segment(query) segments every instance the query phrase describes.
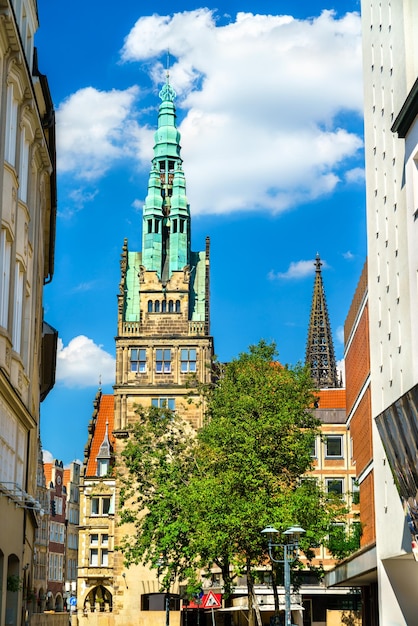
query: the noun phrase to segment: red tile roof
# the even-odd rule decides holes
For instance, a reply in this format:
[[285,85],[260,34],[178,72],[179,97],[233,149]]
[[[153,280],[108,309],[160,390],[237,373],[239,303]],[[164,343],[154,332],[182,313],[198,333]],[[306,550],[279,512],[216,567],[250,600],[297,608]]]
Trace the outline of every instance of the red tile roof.
[[52,470],[53,464],[51,463],[44,463],[44,470],[46,485],[48,489],[50,484],[50,483],[52,479]]
[[89,453],[89,456],[85,476],[97,476],[97,469],[96,458],[99,452],[100,447],[104,439],[106,430],[106,422],[108,422],[108,433],[110,444],[114,447],[115,439],[112,434],[114,425],[114,396],[110,394],[103,394],[100,399],[99,410],[95,422],[95,427]]
[[346,409],[346,390],[341,388],[332,388],[328,389],[322,389],[314,393],[319,397],[318,409]]
[[71,476],[70,475],[70,469],[64,469],[63,474],[63,483],[68,489],[68,485],[70,481]]

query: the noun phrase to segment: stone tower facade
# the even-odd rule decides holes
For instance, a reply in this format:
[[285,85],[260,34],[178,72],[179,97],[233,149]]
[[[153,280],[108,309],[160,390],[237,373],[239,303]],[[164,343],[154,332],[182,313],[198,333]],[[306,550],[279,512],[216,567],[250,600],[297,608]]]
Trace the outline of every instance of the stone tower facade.
[[202,382],[210,381],[210,365],[213,354],[213,342],[209,332],[209,239],[203,252],[191,252],[191,221],[180,149],[180,134],[176,127],[175,93],[168,80],[159,94],[161,98],[152,164],[143,214],[142,252],[129,251],[127,239],[124,243],[121,258],[121,278],[118,299],[118,325],[116,341],[116,354],[115,415],[114,433],[118,442],[126,437],[126,429],[136,420],[135,405],[166,405],[188,419],[195,428],[202,424],[203,409],[186,402],[187,382],[192,373]]

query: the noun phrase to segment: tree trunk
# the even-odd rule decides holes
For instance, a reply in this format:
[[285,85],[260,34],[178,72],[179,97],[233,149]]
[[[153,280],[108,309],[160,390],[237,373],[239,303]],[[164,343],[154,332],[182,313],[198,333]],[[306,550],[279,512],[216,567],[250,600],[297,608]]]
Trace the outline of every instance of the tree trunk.
[[279,615],[280,608],[279,601],[277,582],[277,566],[276,568],[272,562],[272,586],[274,598],[275,614],[275,615]]
[[255,626],[254,611],[255,610],[257,621],[257,626],[262,626],[261,614],[255,593],[254,588],[254,580],[252,574],[250,561],[251,560],[247,559],[246,564],[247,585],[248,595],[248,626]]

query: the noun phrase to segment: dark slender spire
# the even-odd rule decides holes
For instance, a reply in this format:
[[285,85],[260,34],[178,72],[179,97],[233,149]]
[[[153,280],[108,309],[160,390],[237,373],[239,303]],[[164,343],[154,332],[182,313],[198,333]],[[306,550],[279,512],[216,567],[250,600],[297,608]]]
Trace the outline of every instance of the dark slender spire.
[[321,272],[321,261],[318,253],[315,260],[315,278],[311,310],[306,351],[306,362],[310,367],[312,376],[318,389],[325,388],[333,388],[340,387],[341,383],[338,378],[333,344],[331,330]]

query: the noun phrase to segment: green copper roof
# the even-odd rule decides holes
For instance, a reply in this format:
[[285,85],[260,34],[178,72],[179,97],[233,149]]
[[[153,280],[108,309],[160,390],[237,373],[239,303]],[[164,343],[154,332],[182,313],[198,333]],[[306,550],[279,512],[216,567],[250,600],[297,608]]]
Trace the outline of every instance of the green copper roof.
[[167,281],[173,271],[181,271],[190,261],[190,215],[187,201],[185,177],[182,168],[180,134],[176,127],[176,115],[174,101],[176,95],[168,78],[159,95],[161,100],[158,117],[158,127],[155,133],[154,155],[148,185],[148,193],[146,197],[143,214],[143,265],[148,270],[155,270],[162,281]]

